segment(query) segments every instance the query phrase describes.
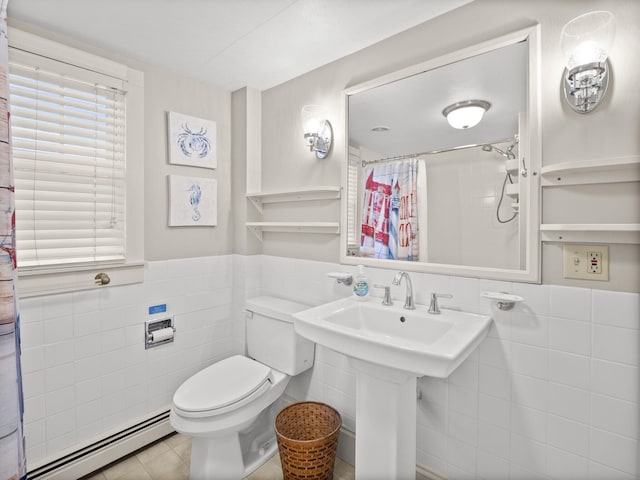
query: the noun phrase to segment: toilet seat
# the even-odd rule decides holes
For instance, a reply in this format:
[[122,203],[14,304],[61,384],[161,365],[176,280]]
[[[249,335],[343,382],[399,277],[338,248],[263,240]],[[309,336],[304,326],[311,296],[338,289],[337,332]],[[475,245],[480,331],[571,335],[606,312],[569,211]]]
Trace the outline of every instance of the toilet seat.
[[237,409],[260,396],[272,386],[272,372],[270,368],[254,360],[240,355],[236,355],[215,363],[194,375],[180,386],[173,397],[174,408],[182,415],[186,417],[202,417],[218,415]]

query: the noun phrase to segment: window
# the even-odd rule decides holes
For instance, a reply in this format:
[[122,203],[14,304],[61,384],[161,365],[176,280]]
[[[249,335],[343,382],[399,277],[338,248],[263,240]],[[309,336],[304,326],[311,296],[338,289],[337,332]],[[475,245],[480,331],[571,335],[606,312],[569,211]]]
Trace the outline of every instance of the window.
[[125,126],[124,91],[113,87],[79,80],[71,75],[61,75],[41,67],[37,55],[26,58],[22,55],[21,61],[11,60],[9,77],[16,214],[17,263],[20,268],[125,260],[124,228],[125,182],[124,130]]
[[[142,223],[141,194],[131,194],[134,185],[139,191],[143,182],[142,131],[142,74],[114,62],[11,28],[10,33],[9,79],[16,218],[16,245],[19,276],[44,275],[33,289],[26,288],[27,294],[50,293],[96,287],[93,278],[96,273],[115,269],[118,284],[141,280],[143,231],[131,222]],[[119,270],[134,267],[137,261],[139,273],[132,276]],[[136,208],[126,205],[131,196],[140,207]],[[139,235],[139,239],[131,239],[131,233]],[[137,155],[129,158],[129,149]],[[57,277],[66,275],[66,279],[59,281]]]

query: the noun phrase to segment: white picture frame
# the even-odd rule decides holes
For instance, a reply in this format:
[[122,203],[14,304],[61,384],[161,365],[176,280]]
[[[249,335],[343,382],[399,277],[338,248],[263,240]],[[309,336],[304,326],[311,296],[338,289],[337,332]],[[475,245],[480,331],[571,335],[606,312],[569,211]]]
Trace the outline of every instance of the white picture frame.
[[217,180],[213,178],[207,178],[190,176],[168,175],[169,200],[168,227],[185,226],[217,226]]
[[213,169],[217,168],[217,145],[216,122],[212,120],[203,119],[175,112],[167,112],[168,132],[168,155],[170,164],[185,165]]

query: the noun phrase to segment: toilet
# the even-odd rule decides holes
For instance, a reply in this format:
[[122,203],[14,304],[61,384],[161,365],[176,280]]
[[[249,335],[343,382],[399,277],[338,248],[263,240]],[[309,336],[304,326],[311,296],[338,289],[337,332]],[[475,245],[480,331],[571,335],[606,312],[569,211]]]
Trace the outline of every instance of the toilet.
[[310,306],[274,297],[262,296],[246,301],[246,332],[247,354],[229,357],[205,368],[186,380],[175,392],[169,421],[175,430],[192,438],[191,465],[190,480],[240,480],[264,464],[278,449],[273,425],[276,414],[285,406],[281,397],[291,377],[313,367],[315,344],[295,334],[292,315]]

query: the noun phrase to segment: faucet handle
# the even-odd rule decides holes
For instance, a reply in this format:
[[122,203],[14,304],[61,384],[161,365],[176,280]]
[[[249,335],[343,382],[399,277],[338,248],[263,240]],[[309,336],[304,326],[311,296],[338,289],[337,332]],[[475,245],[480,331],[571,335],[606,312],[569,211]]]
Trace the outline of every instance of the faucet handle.
[[393,305],[393,302],[391,298],[390,290],[390,286],[378,284],[374,284],[373,287],[376,288],[384,289],[384,297],[382,301],[382,305],[388,306]]
[[433,314],[440,314],[441,312],[439,308],[437,299],[440,298],[453,298],[453,295],[449,294],[431,293],[431,299],[429,308],[428,313]]

